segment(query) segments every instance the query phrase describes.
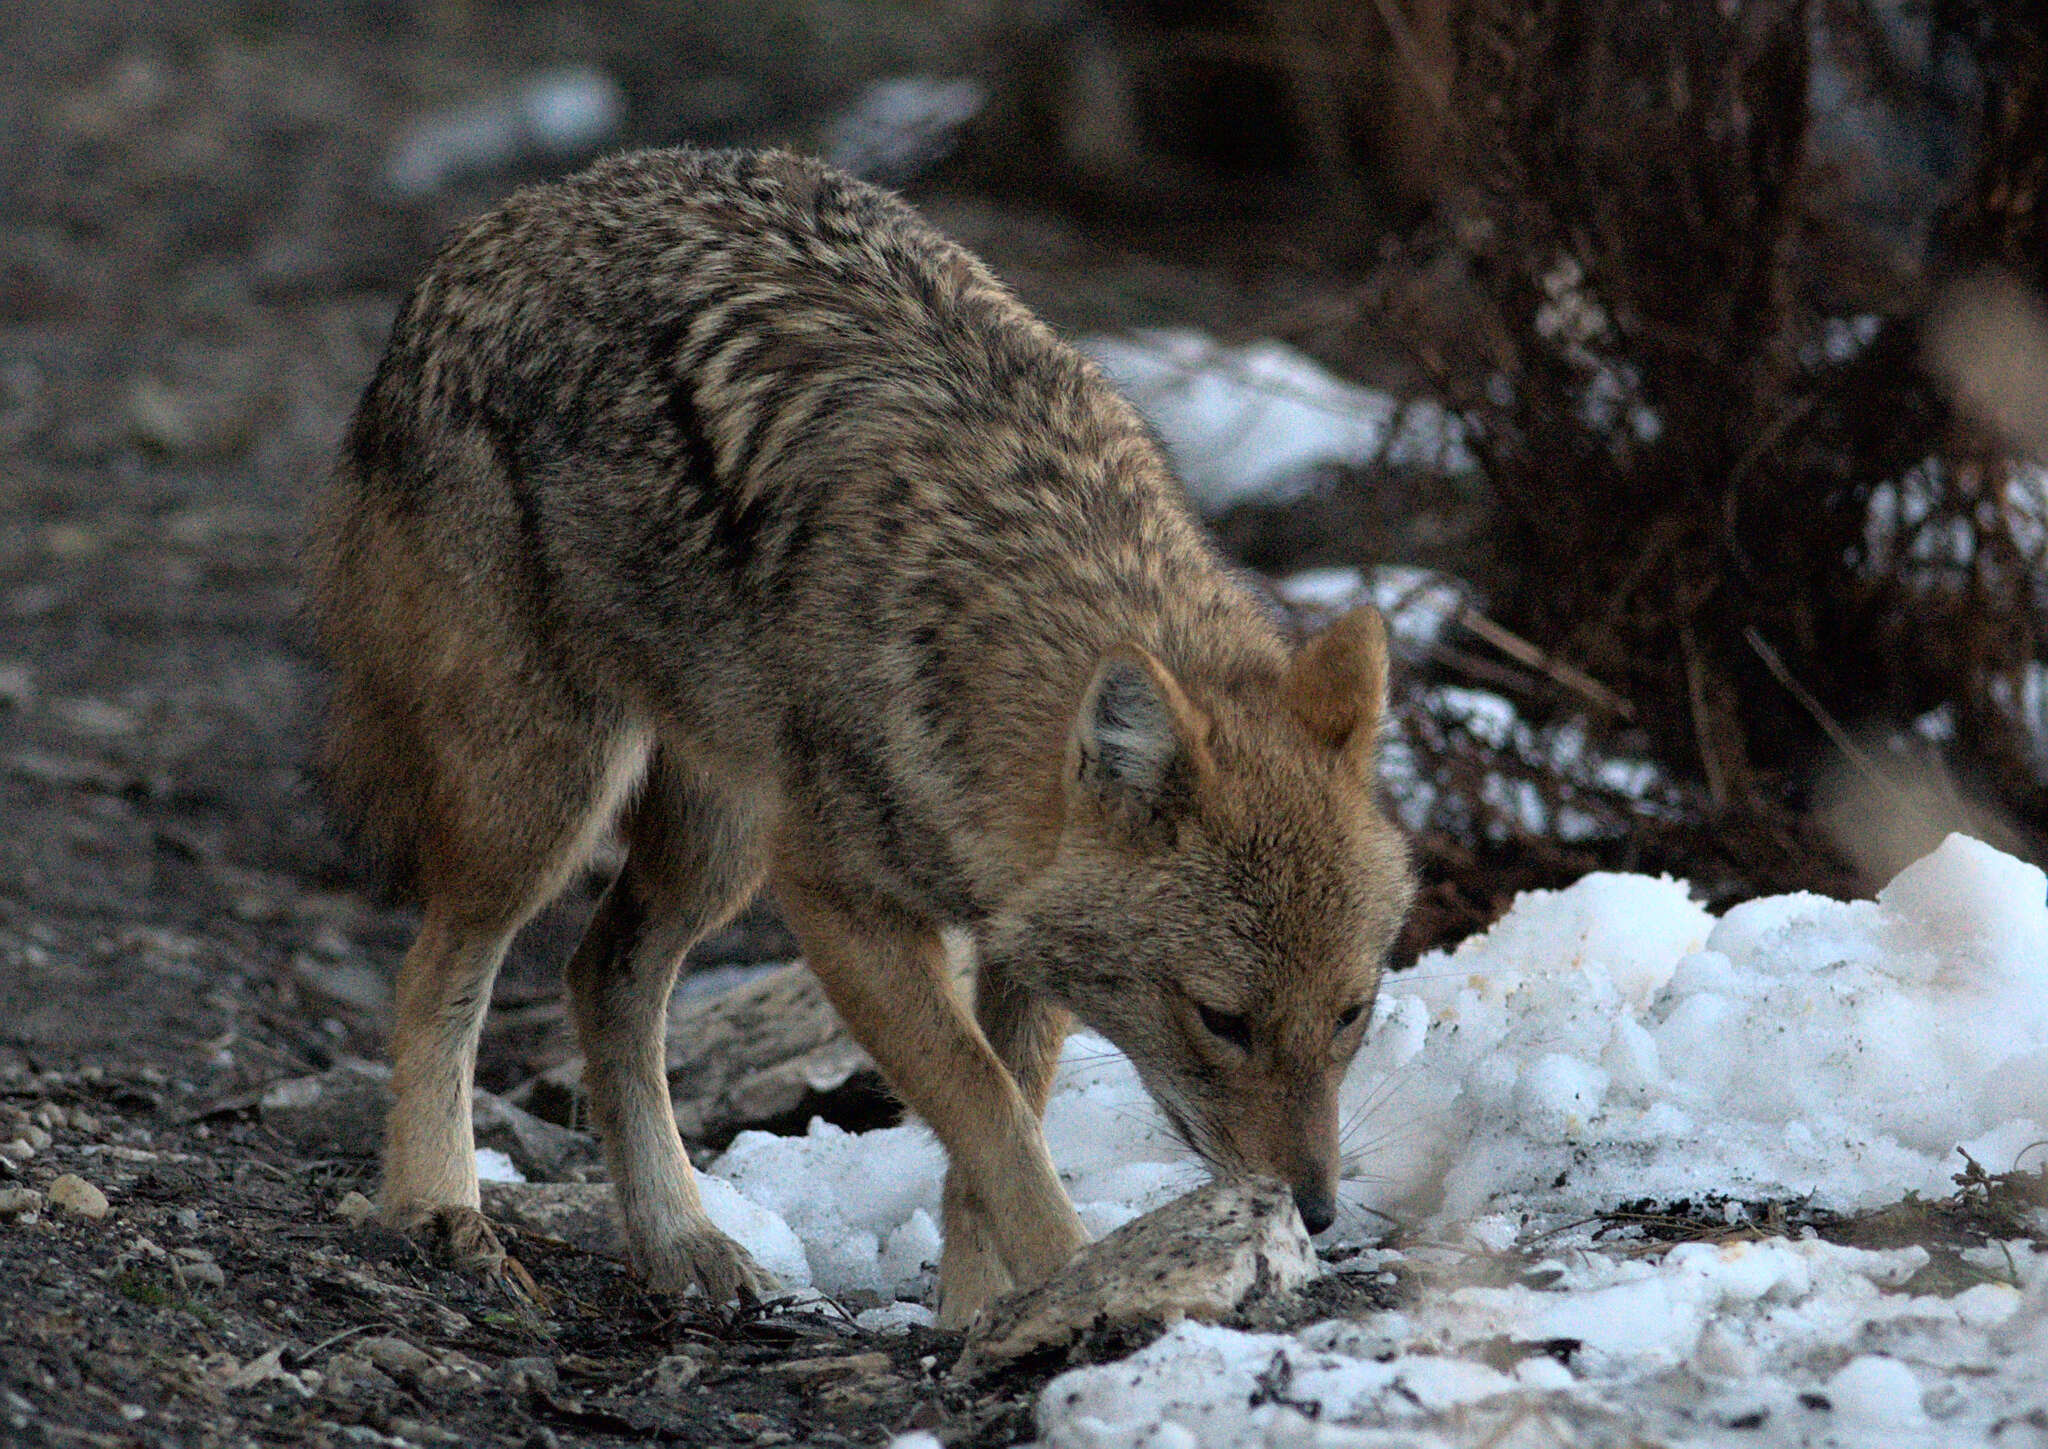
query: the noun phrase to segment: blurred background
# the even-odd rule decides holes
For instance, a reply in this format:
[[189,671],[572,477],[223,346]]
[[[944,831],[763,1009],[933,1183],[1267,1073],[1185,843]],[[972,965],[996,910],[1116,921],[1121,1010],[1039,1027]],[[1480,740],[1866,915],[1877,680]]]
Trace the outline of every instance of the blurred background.
[[[1220,542],[1302,627],[1362,597],[1390,613],[1400,658],[1386,779],[1428,880],[1406,952],[1452,941],[1493,919],[1515,893],[1604,867],[1677,873],[1715,904],[1766,889],[1864,893],[1955,828],[2041,863],[2048,831],[2048,12],[2027,0],[658,0],[551,5],[458,0],[16,0],[0,10],[0,820],[0,934],[16,960],[190,953],[188,932],[266,985],[255,1011],[309,1058],[353,1034],[408,931],[330,834],[300,776],[316,683],[294,615],[298,523],[403,294],[441,236],[516,186],[633,144],[790,144],[903,190],[1099,360],[1156,421]],[[586,891],[536,925],[499,994],[541,1023]],[[706,964],[785,957],[790,945],[764,911],[706,952]],[[66,1036],[62,1001],[24,983],[0,991],[30,1036]],[[486,1083],[523,1080],[518,1010],[496,1018]]]

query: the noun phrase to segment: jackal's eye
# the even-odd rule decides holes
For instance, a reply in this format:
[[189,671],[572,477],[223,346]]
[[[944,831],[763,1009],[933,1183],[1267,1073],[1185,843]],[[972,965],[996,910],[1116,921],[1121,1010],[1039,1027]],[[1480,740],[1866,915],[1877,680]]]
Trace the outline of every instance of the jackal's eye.
[[1203,1026],[1210,1034],[1248,1053],[1252,1045],[1251,1026],[1247,1016],[1222,1012],[1197,1003],[1197,1010]]
[[1336,1025],[1336,1034],[1341,1034],[1355,1024],[1362,1014],[1363,1010],[1362,1004],[1355,1004],[1339,1015]]

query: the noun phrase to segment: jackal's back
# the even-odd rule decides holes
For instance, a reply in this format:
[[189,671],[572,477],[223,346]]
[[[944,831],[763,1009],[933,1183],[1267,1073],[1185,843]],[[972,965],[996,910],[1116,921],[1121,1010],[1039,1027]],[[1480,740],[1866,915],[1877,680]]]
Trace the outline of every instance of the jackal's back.
[[[1207,550],[1146,430],[1124,401],[970,257],[892,196],[793,155],[660,151],[624,157],[518,195],[445,247],[406,305],[351,430],[314,545],[316,600],[347,692],[349,660],[391,652],[369,636],[459,627],[445,618],[362,620],[366,595],[389,605],[415,573],[451,584],[478,647],[569,682],[596,724],[643,718],[721,763],[810,799],[845,851],[944,918],[973,916],[1015,864],[978,856],[975,842],[1047,789],[1043,753],[1104,648],[1136,641],[1177,667],[1278,672],[1279,644]],[[405,812],[385,764],[350,773],[363,752],[331,734],[328,771],[364,817]]]

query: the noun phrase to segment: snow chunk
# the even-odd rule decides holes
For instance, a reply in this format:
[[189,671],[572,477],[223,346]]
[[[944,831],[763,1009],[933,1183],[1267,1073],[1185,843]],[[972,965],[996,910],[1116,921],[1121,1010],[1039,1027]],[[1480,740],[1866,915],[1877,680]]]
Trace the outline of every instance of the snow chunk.
[[1919,1382],[1909,1368],[1895,1359],[1879,1355],[1862,1355],[1853,1359],[1827,1381],[1824,1391],[1835,1414],[1852,1424],[1895,1425],[1924,1420]]
[[[893,1127],[856,1136],[821,1120],[814,1120],[803,1138],[780,1137],[761,1132],[742,1132],[713,1168],[735,1191],[784,1220],[800,1240],[805,1266],[802,1280],[827,1293],[874,1292],[890,1298],[922,1289],[920,1256],[895,1238],[921,1212],[927,1225],[937,1218],[945,1156],[927,1130],[916,1126]],[[898,1250],[888,1254],[889,1276],[883,1274],[885,1235]]]
[[804,1245],[782,1217],[748,1199],[731,1184],[710,1175],[699,1175],[699,1187],[707,1215],[717,1228],[748,1251],[762,1268],[775,1277],[784,1289],[800,1291],[813,1286],[813,1275],[806,1258]]
[[385,183],[402,196],[422,196],[439,190],[465,176],[533,157],[556,159],[595,149],[617,132],[623,122],[626,102],[618,83],[599,69],[579,66],[539,73],[514,89],[470,103],[436,111],[417,120],[399,137],[385,166]]

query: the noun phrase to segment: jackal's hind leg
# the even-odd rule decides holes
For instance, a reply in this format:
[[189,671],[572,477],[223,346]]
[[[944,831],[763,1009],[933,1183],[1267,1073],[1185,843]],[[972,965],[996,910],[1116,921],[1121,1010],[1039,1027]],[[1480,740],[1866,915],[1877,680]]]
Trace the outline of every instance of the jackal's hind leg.
[[604,897],[567,970],[573,1017],[586,1064],[584,1078],[595,1126],[604,1145],[631,1260],[654,1289],[678,1294],[697,1287],[714,1303],[774,1292],[777,1283],[740,1247],[711,1223],[673,1118],[665,1063],[666,1008],[680,963],[689,947],[727,922],[757,890],[764,869],[758,822],[744,799],[659,752],[641,797],[627,814],[627,861]]

